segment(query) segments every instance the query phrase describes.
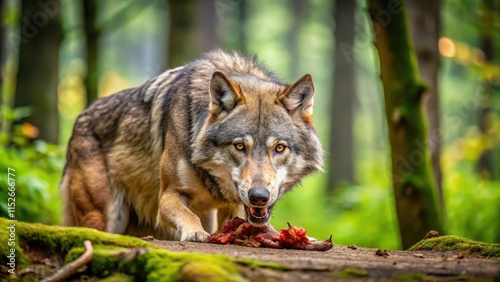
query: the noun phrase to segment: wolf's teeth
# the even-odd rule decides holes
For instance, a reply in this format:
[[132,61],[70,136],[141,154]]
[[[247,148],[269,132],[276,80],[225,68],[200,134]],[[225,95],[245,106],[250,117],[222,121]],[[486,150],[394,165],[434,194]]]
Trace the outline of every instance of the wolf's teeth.
[[[261,208],[249,207],[250,213],[251,213],[253,217],[260,219],[261,219],[266,217],[268,213],[268,209],[267,207]],[[259,216],[254,213],[258,210],[256,209],[259,209],[259,212],[260,216]]]

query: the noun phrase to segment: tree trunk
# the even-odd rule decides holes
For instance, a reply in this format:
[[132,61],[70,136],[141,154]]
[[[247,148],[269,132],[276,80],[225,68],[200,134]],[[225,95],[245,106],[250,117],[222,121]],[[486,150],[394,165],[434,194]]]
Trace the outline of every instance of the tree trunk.
[[213,49],[219,46],[219,39],[217,33],[217,19],[216,15],[215,6],[212,1],[201,1],[198,5],[198,13],[200,16],[199,27],[198,32],[200,47],[201,52],[205,52]]
[[[499,88],[495,76],[488,74],[488,71],[483,70],[482,75],[483,84],[482,91],[483,98],[479,110],[479,128],[482,136],[483,144],[483,150],[477,162],[477,169],[481,177],[486,179],[497,180],[500,178],[499,160],[500,152],[498,145],[491,146],[490,144],[498,144],[498,134],[493,121],[496,119],[498,107]],[[480,45],[484,55],[484,62],[486,66],[498,66],[498,59],[495,52],[496,47],[495,35],[494,37],[495,28],[499,23],[497,14],[500,11],[499,2],[495,0],[482,0],[480,8],[479,33]]]
[[368,0],[368,6],[373,24],[377,48],[380,61],[381,78],[385,95],[385,104],[391,150],[393,186],[399,225],[403,248],[408,248],[413,244],[419,241],[428,231],[432,229],[442,232],[442,215],[438,207],[436,185],[431,173],[431,167],[428,148],[426,144],[427,136],[425,120],[422,110],[422,97],[426,87],[419,78],[414,51],[409,38],[406,14],[404,2],[396,0]]
[[304,17],[306,12],[308,3],[303,0],[289,0],[289,6],[291,7],[292,17],[292,24],[289,30],[288,37],[288,44],[290,51],[290,58],[291,56],[290,65],[290,69],[289,78],[294,81],[300,77],[299,68],[299,38],[300,31],[302,26]]
[[428,86],[423,97],[423,104],[428,122],[428,134],[427,143],[430,149],[432,168],[433,173],[436,183],[439,197],[439,201],[443,215],[445,210],[442,185],[442,174],[440,162],[441,142],[440,110],[438,88],[438,76],[440,64],[440,54],[438,48],[438,43],[440,36],[440,16],[441,0],[422,0],[420,1],[409,1],[408,6],[410,25],[410,29],[416,53],[420,75]]
[[60,21],[60,6],[58,2],[30,1],[26,0],[21,2],[21,18],[20,25],[21,39],[19,51],[19,61],[14,102],[15,107],[31,106],[32,115],[24,120],[39,128],[39,138],[52,143],[58,143],[59,116],[57,104],[58,98],[57,92],[58,80],[59,49],[62,38],[62,31]]
[[198,1],[194,0],[168,0],[170,16],[170,26],[168,40],[168,49],[167,64],[168,68],[172,68],[180,66],[194,59],[201,51],[198,39],[197,28],[197,20],[198,16],[197,11],[197,7]]
[[86,91],[86,104],[87,106],[99,98],[98,84],[98,49],[100,33],[96,26],[97,6],[96,0],[82,0],[83,12],[83,16],[85,39],[86,61],[87,71],[84,79],[84,83]]
[[329,139],[329,151],[330,149],[329,162],[328,190],[331,194],[335,188],[341,185],[354,182],[354,138],[353,134],[354,112],[354,104],[356,95],[355,84],[355,64],[352,51],[355,33],[354,29],[355,23],[355,15],[356,1],[349,1],[337,0],[334,13],[335,25],[335,53],[334,60],[335,72],[334,70],[333,96],[331,102],[331,127]]
[[237,7],[238,11],[238,43],[237,47],[240,52],[247,52],[247,41],[246,29],[247,15],[248,5],[247,0],[241,0],[238,5]]

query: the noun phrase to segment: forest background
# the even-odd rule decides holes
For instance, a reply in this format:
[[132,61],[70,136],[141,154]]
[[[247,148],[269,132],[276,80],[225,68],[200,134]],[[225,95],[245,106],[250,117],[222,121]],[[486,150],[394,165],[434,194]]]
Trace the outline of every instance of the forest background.
[[[194,59],[202,52],[217,48],[257,55],[263,63],[290,83],[308,72],[312,75],[316,86],[314,123],[327,152],[325,172],[307,178],[302,185],[284,197],[274,208],[272,223],[277,228],[285,227],[287,221],[306,228],[310,237],[325,238],[332,234],[335,244],[394,249],[406,248],[398,224],[391,170],[391,150],[378,55],[374,43],[374,34],[367,5],[364,1],[281,0],[277,1],[254,0],[176,1],[147,0],[143,1],[51,0],[29,1],[1,0],[1,75],[0,194],[7,195],[7,168],[14,168],[16,173],[17,220],[61,225],[62,204],[58,188],[65,160],[65,150],[75,119],[82,110],[94,100],[140,84],[169,68],[181,65]],[[417,148],[404,160],[402,169],[411,174],[414,168],[429,159],[436,191],[438,208],[442,214],[442,233],[459,235],[487,242],[500,242],[500,158],[498,128],[500,65],[500,0],[407,1],[408,28],[421,76],[428,87],[421,104],[428,135],[426,140],[407,140]],[[1,201],[0,216],[7,217],[7,202]],[[380,21],[390,23],[389,14],[378,14]]]

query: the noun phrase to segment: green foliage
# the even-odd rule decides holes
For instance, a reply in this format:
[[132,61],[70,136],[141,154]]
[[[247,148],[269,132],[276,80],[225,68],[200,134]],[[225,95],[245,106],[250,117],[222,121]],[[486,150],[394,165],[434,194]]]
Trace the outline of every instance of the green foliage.
[[[323,189],[326,176],[317,176],[306,180],[303,185],[287,195],[277,204],[273,213],[272,224],[277,228],[284,228],[285,223],[289,222],[294,225],[301,226],[308,230],[308,235],[320,240],[327,239],[331,234],[335,245],[347,245],[354,244],[359,246],[389,249],[400,249],[399,234],[397,228],[392,193],[389,185],[382,185],[388,182],[383,173],[376,173],[380,168],[373,162],[372,172],[365,175],[371,178],[361,185],[338,188],[332,196],[328,197]],[[363,170],[371,166],[366,166]]]
[[12,140],[15,144],[21,143],[23,144],[27,142],[26,138],[24,138],[20,132],[20,128],[18,125],[15,129],[13,133],[9,130],[12,122],[17,121],[23,118],[28,117],[31,113],[31,108],[29,107],[10,108],[5,104],[0,105],[0,119],[1,123],[0,142],[0,146],[5,146]]
[[[17,127],[12,135],[13,145],[0,149],[0,173],[3,175],[0,178],[0,194],[6,200],[10,181],[8,177],[15,180],[15,217],[10,217],[12,219],[34,222],[38,222],[50,224],[59,224],[61,216],[61,200],[59,194],[58,188],[62,173],[62,169],[64,165],[64,152],[61,147],[38,140],[31,144],[21,133],[21,128]],[[9,217],[8,209],[8,202],[5,200],[0,202],[0,217]],[[7,176],[9,168],[14,175]]]
[[445,179],[445,193],[448,218],[448,234],[454,234],[463,236],[486,242],[494,242],[498,239],[494,238],[500,231],[500,225],[498,216],[500,212],[499,201],[500,203],[500,183],[481,179],[475,174],[471,165],[463,165],[450,172]]

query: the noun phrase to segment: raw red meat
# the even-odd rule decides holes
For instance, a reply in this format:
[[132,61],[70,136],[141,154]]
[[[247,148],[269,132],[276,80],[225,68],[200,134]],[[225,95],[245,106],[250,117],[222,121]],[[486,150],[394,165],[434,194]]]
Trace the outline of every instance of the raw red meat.
[[252,225],[243,219],[236,217],[224,226],[222,230],[216,232],[207,238],[206,243],[225,244],[236,244],[244,246],[295,249],[318,251],[326,251],[333,247],[331,237],[324,241],[318,241],[306,235],[306,230],[301,227],[296,227],[292,226],[288,223],[288,229],[282,229],[279,233],[269,224],[258,227]]

